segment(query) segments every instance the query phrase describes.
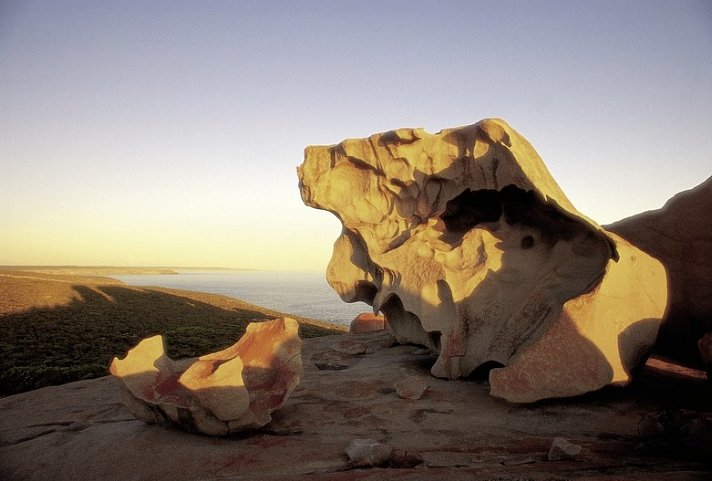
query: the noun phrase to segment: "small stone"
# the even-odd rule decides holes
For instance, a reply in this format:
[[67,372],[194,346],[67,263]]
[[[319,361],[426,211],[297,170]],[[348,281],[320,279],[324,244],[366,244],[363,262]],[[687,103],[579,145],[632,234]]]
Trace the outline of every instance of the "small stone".
[[423,377],[419,376],[412,376],[395,383],[394,387],[398,396],[404,399],[417,400],[421,399],[426,391],[429,387],[429,385]]
[[402,449],[394,449],[390,458],[390,467],[395,468],[400,468],[413,467],[423,463],[422,455],[416,451],[410,451]]
[[570,442],[561,437],[556,437],[553,441],[547,456],[549,461],[557,461],[570,459],[574,459],[582,450],[581,446]]
[[353,356],[349,354],[338,352],[332,349],[331,350],[316,353],[311,356],[311,360],[319,370],[341,370],[349,368],[351,365]]
[[389,460],[393,450],[390,446],[379,442],[373,439],[354,439],[345,450],[348,457],[351,463],[354,467],[366,467],[379,466],[384,464]]

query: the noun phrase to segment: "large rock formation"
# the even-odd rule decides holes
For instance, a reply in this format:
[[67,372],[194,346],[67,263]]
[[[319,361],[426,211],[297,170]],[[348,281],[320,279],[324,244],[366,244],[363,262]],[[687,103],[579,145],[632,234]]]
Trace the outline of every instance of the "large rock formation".
[[182,362],[173,361],[166,356],[161,335],[145,339],[129,352],[123,360],[114,358],[109,371],[120,380],[124,388],[124,402],[136,417],[148,423],[167,422],[176,424],[188,430],[213,435],[226,435],[236,431],[261,427],[271,421],[271,412],[283,405],[292,391],[299,383],[302,373],[301,348],[297,321],[287,318],[249,324],[245,334],[236,344],[224,350]]
[[399,342],[421,344],[439,353],[431,373],[452,379],[490,370],[491,393],[514,402],[529,402],[544,398],[578,395],[611,384],[627,384],[634,367],[645,357],[654,342],[667,300],[665,271],[659,262],[579,213],[562,192],[531,145],[503,121],[492,119],[431,134],[421,129],[400,129],[361,139],[346,140],[337,145],[308,147],[298,172],[302,198],[307,205],[333,212],[344,224],[326,274],[330,284],[346,302],[364,301],[385,314]]
[[669,278],[670,304],[669,311],[661,328],[656,348],[663,354],[695,365],[701,362],[697,356],[697,341],[706,333],[712,330],[712,226],[712,176],[695,188],[676,194],[660,209],[643,213],[624,219],[606,227],[642,250],[661,261],[667,270]]

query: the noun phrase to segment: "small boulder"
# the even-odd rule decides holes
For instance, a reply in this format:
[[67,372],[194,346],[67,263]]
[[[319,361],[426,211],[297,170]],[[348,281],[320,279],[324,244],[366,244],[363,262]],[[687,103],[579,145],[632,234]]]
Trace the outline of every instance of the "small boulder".
[[581,446],[570,442],[561,437],[555,437],[548,453],[547,460],[552,461],[569,460],[574,458],[579,455],[582,449]]
[[384,316],[365,312],[358,315],[350,324],[350,333],[354,334],[381,331],[387,328],[388,324]]
[[428,383],[422,376],[412,376],[395,383],[394,387],[398,396],[404,399],[417,400],[421,399],[429,387]]
[[325,351],[314,353],[310,359],[319,370],[333,370],[333,371],[346,369],[350,367],[352,363],[353,355],[337,351],[333,349],[330,349]]
[[379,466],[388,462],[393,451],[392,447],[372,439],[354,439],[345,450],[351,464],[355,467],[368,467]]
[[243,337],[234,345],[224,350],[186,361],[175,361],[166,356],[162,336],[155,336],[143,340],[122,359],[114,358],[109,370],[122,384],[124,395],[124,403],[136,417],[148,423],[172,423],[185,429],[211,435],[226,435],[237,431],[262,427],[271,421],[271,412],[281,407],[302,377],[301,341],[298,335],[298,323],[292,319],[287,318],[249,324]]

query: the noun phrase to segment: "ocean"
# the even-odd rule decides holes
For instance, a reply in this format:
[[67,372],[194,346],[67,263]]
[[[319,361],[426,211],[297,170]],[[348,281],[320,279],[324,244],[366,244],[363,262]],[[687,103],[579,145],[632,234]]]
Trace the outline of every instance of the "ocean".
[[311,272],[240,271],[234,272],[183,272],[176,274],[159,274],[111,275],[131,286],[157,286],[220,294],[240,299],[253,304],[291,314],[348,326],[355,316],[363,312],[372,312],[371,306],[361,302],[345,304],[326,282],[325,273]]

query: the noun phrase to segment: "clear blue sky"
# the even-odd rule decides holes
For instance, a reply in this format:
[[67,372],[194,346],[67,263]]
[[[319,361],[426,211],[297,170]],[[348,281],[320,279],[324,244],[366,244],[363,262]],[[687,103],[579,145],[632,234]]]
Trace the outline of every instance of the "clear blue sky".
[[712,7],[711,1],[319,1],[191,1],[0,1],[0,264],[198,265],[323,270],[341,226],[331,214],[307,208],[300,201],[295,172],[307,144],[329,144],[399,127],[424,127],[432,132],[490,117],[503,117],[533,144],[578,210],[603,224],[662,205],[673,193],[696,186],[712,174]]

